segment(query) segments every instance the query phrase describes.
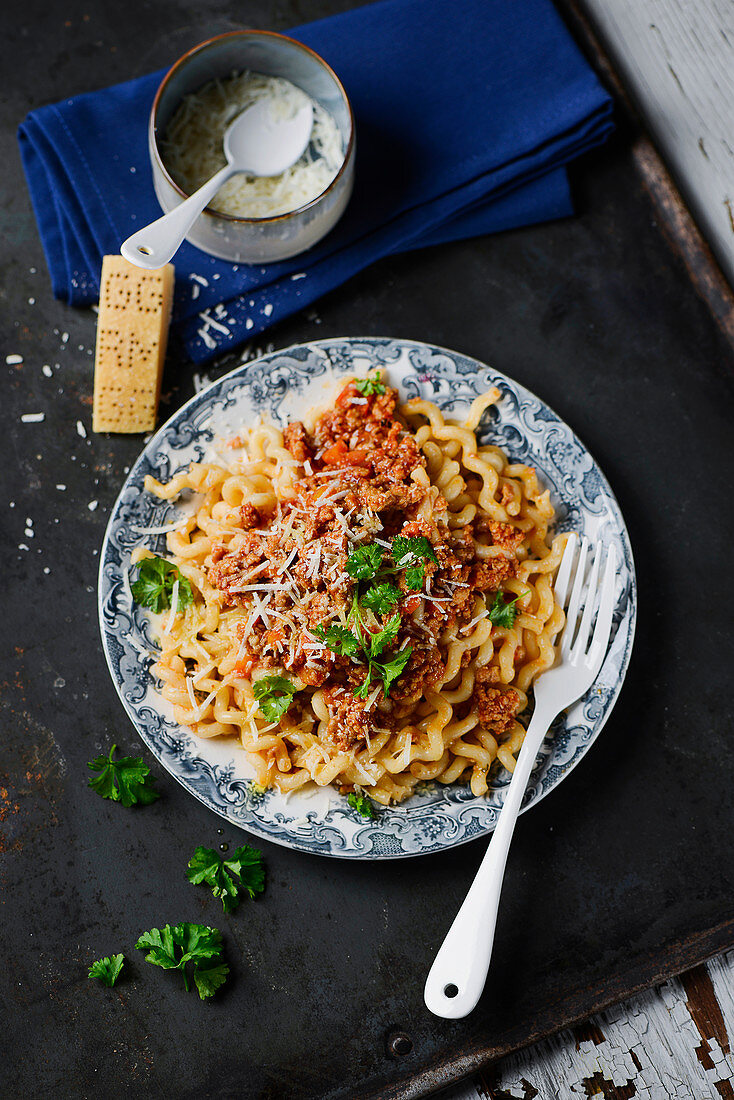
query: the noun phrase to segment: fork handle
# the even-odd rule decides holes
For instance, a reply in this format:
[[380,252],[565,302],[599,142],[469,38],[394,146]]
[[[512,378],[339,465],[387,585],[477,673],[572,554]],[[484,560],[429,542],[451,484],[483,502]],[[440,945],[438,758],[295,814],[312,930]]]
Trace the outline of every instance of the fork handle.
[[523,797],[537,754],[554,715],[544,707],[535,711],[528,728],[490,844],[468,893],[458,912],[429,972],[424,991],[425,1005],[436,1015],[448,1019],[461,1018],[469,1014],[478,1002],[484,987],[491,957],[498,909],[507,856]]

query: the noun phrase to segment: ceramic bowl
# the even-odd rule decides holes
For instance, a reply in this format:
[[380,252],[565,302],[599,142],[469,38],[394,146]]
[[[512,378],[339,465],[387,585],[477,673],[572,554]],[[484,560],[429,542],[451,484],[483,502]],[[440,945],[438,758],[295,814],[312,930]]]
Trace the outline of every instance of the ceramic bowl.
[[168,173],[160,152],[159,141],[183,97],[216,78],[222,79],[246,70],[287,79],[300,88],[333,116],[341,134],[345,156],[340,170],[327,188],[310,202],[284,214],[259,218],[237,217],[206,208],[187,235],[188,241],[209,254],[237,263],[266,263],[284,260],[310,249],[331,230],[344,212],[352,191],[354,174],[355,140],[353,113],[345,90],[330,66],[311,49],[285,36],[267,31],[247,30],[223,34],[202,43],[183,55],[165,76],[156,94],[149,121],[149,150],[156,194],[165,213],[188,197]]

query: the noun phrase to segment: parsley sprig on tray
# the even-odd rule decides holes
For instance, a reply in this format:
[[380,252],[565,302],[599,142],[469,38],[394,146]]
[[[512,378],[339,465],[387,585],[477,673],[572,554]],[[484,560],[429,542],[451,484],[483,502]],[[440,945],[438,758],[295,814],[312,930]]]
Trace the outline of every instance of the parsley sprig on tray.
[[114,758],[118,746],[113,745],[108,756],[100,756],[88,762],[87,768],[101,773],[89,781],[89,786],[104,798],[120,802],[125,808],[136,804],[147,805],[159,798],[160,794],[153,786],[155,780],[142,758],[126,757]]
[[204,884],[210,887],[215,898],[221,898],[224,911],[231,912],[235,910],[246,893],[252,900],[265,889],[265,872],[260,851],[247,844],[236,849],[229,858],[223,859],[215,850],[198,846],[188,864],[187,877],[195,885]]
[[[221,931],[209,926],[184,922],[174,925],[167,924],[162,928],[154,928],[140,935],[135,945],[137,949],[146,951],[145,960],[164,969],[178,969],[182,973],[185,989],[189,991],[192,978],[202,1000],[210,998],[226,981],[229,969],[222,956],[223,949]],[[212,849],[198,846],[187,866],[187,877],[192,883],[209,885],[215,898],[221,898],[225,913],[234,911],[246,893],[252,900],[264,891],[265,871],[260,850],[245,845],[236,849],[226,860]],[[123,967],[125,956],[121,953],[94,961],[87,974],[110,988],[114,985]]]
[[[136,944],[136,949],[148,951],[144,958],[152,964],[167,969],[178,969],[182,972],[185,990],[190,991],[190,976],[192,976],[201,1000],[209,998],[223,985],[230,969],[222,960],[222,939],[220,930],[206,926],[185,922],[174,926],[166,924],[162,929],[154,928],[140,936]],[[191,963],[191,970],[186,970]]]
[[120,953],[112,956],[102,958],[96,961],[89,967],[88,977],[97,979],[104,985],[110,988],[114,986],[120,974],[126,957]]

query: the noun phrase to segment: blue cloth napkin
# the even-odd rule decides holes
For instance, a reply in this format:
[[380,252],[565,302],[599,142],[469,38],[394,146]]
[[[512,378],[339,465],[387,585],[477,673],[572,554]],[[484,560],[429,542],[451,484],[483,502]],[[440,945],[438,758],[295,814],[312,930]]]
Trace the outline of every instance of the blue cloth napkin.
[[[337,227],[314,249],[290,260],[266,266],[235,265],[213,258],[185,242],[175,258],[177,281],[171,338],[189,358],[199,363],[227,351],[308,304],[384,255],[533,223],[573,213],[564,165],[606,138],[612,129],[610,101],[549,0],[383,0],[377,3],[296,28],[288,33],[323,56],[341,77],[354,107],[357,132],[356,183],[350,205]],[[56,297],[86,306],[98,298],[102,255],[116,252],[126,237],[161,214],[153,189],[147,149],[147,120],[162,71],[101,91],[83,94],[31,112],[19,129],[21,154]]]

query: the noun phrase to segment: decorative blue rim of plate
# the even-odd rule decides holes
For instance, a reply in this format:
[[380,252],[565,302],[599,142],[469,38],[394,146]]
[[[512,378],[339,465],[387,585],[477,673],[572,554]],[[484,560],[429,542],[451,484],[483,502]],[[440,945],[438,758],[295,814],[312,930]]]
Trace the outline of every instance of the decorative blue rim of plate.
[[[448,416],[462,414],[474,397],[496,384],[503,396],[479,429],[480,438],[502,447],[513,459],[535,466],[557,510],[557,530],[574,530],[613,545],[621,562],[611,644],[596,683],[585,696],[555,721],[536,762],[522,807],[533,806],[569,774],[599,735],[619,694],[630,659],[636,619],[635,569],[628,534],[615,497],[597,464],[568,426],[534,394],[499,372],[463,354],[404,339],[348,337],[298,345],[266,355],[233,371],[194,396],[149,440],[126,481],[111,514],[102,548],[99,577],[99,616],[104,651],[117,692],[139,735],[158,760],[189,792],[230,823],[275,843],[315,854],[347,858],[388,859],[440,852],[493,831],[510,777],[499,767],[486,797],[476,798],[465,785],[425,785],[399,807],[378,810],[375,820],[365,820],[335,790],[289,795],[257,789],[240,748],[230,741],[200,739],[174,722],[170,707],[159,695],[150,668],[155,645],[146,613],[133,603],[129,586],[130,553],[141,541],[140,529],[166,525],[174,517],[173,507],[143,491],[145,474],[166,480],[191,462],[203,459],[216,443],[261,413],[282,422],[326,398],[341,376],[381,366],[404,397],[422,396],[434,402]],[[148,544],[155,552],[166,552],[163,533]]]

